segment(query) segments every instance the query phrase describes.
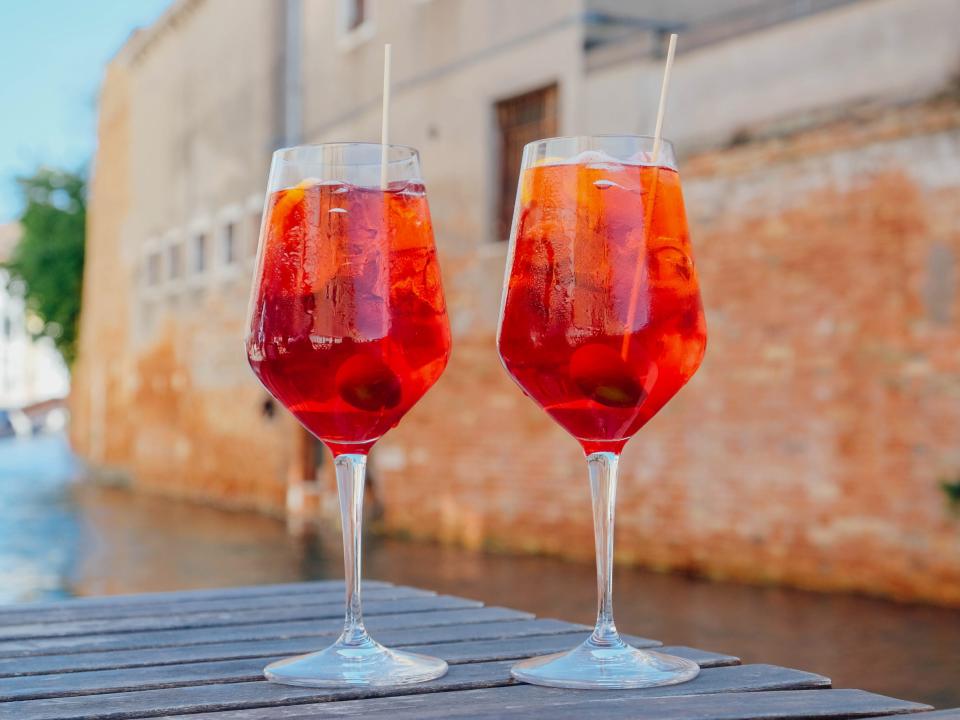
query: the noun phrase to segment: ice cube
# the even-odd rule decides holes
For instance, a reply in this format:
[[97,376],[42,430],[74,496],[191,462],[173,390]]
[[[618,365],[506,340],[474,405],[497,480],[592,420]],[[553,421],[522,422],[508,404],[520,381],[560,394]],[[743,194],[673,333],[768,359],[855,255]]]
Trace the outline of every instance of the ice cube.
[[[668,245],[663,244],[651,253],[650,269],[651,275],[655,281],[668,284],[689,282],[693,274],[693,263],[688,254],[682,248],[672,244]],[[658,238],[658,244],[663,242],[665,238]]]
[[591,163],[586,166],[590,169],[601,170],[614,170],[614,171],[622,169],[624,167],[622,163],[616,162],[597,162],[595,163]]
[[652,153],[645,151],[638,151],[632,155],[627,159],[626,164],[637,165],[652,165]]
[[422,180],[417,179],[407,181],[399,190],[399,195],[410,197],[423,197],[427,194]]
[[567,160],[566,164],[584,165],[594,169],[618,169],[624,164],[616,158],[602,151],[588,150],[580,153]]
[[396,302],[429,309],[429,313],[438,313],[443,311],[444,305],[439,269],[433,249],[421,247],[400,250],[393,253],[390,271],[391,277],[391,296]]

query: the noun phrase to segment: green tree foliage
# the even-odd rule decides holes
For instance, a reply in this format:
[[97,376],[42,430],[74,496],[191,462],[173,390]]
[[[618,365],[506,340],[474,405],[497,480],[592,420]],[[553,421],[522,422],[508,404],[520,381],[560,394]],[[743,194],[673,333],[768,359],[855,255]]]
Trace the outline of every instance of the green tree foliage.
[[40,169],[34,175],[17,179],[25,204],[20,220],[22,235],[9,260],[3,264],[10,276],[8,285],[22,287],[28,309],[37,315],[44,325],[38,334],[50,336],[68,365],[75,359],[83,272],[86,212],[85,179],[81,174],[51,169]]

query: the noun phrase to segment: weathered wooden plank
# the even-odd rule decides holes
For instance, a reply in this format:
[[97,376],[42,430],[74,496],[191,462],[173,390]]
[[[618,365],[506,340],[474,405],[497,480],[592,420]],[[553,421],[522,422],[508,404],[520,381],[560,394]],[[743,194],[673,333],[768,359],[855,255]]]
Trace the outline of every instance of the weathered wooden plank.
[[[146,667],[88,671],[63,674],[52,674],[0,679],[0,702],[25,699],[34,699],[196,685],[244,682],[262,680],[262,669],[269,662],[287,657],[287,653],[253,658],[150,666]],[[569,648],[583,634],[579,630],[574,634],[548,635],[473,641],[416,644],[407,646],[410,650],[440,657],[452,664],[514,660]],[[723,665],[730,664],[731,657],[685,648],[681,651],[695,661]]]
[[[915,716],[915,720],[960,720],[960,708],[952,708],[950,709],[932,710]],[[870,718],[866,720],[879,720],[876,718]]]
[[[173,603],[183,600],[212,599],[226,599],[243,597],[272,596],[300,593],[310,593],[322,590],[344,590],[344,582],[340,579],[287,583],[186,590],[153,592],[72,598],[52,601],[36,601],[0,608],[0,616],[5,612],[19,612],[21,608],[39,611],[69,607],[91,607],[139,604]],[[363,588],[384,587],[393,586],[390,582],[363,579]]]
[[[296,622],[266,622],[255,625],[226,626],[205,628],[201,631],[173,629],[136,633],[72,636],[57,638],[42,638],[0,642],[0,657],[18,657],[57,654],[71,654],[107,650],[177,647],[223,642],[324,636],[338,633],[342,628],[342,617]],[[534,618],[531,613],[499,607],[472,607],[464,609],[441,609],[397,614],[369,615],[365,618],[366,625],[375,633],[385,630]]]
[[[702,668],[713,668],[740,665],[742,660],[736,656],[684,646],[659,646],[656,650],[669,654],[693,660]],[[636,647],[640,646],[635,642],[630,641]],[[623,636],[627,639],[632,636]]]
[[[422,685],[397,688],[349,689],[328,691],[277,685],[264,682],[245,682],[45,699],[41,701],[17,701],[0,704],[0,709],[21,720],[118,720],[137,717],[147,717],[308,703],[312,702],[407,695],[428,697],[442,691],[461,690],[480,687],[489,688],[514,683],[509,675],[510,662],[455,664],[446,676]],[[698,678],[684,685],[629,691],[628,697],[634,702],[646,697],[669,697],[694,694],[737,693],[744,691],[783,690],[824,687],[830,680],[811,673],[766,665],[744,665],[704,670]],[[439,707],[433,703],[434,710],[454,711],[450,697],[441,697]],[[471,697],[472,704],[486,702],[482,693]],[[389,706],[392,717],[398,698],[392,697]],[[871,706],[871,714],[883,714],[883,707]],[[560,695],[576,696],[576,691],[564,691]],[[317,708],[312,708],[309,717],[318,717]],[[590,693],[591,701],[605,693]],[[376,708],[362,705],[356,709],[366,715],[365,707]],[[331,703],[330,708],[337,708],[342,703]],[[493,706],[500,708],[503,704],[497,701]],[[557,691],[537,688],[553,694]],[[408,717],[428,717],[422,714]],[[264,713],[263,718],[274,717]]]
[[[426,706],[435,696],[421,696],[425,703],[414,709],[383,708],[379,711],[393,720],[438,720],[442,719],[473,720],[507,717],[529,720],[584,720],[588,718],[603,718],[607,720],[784,720],[841,718],[845,720],[861,717],[866,714],[887,716],[921,711],[928,706],[871,694],[858,690],[786,690],[728,694],[645,697],[630,694],[606,698],[582,690],[575,701],[568,695],[555,703],[544,703],[542,693],[517,705],[508,702],[483,710],[469,704],[456,707],[441,705]],[[355,707],[353,716],[345,714],[339,702],[330,705],[331,713],[304,715],[300,717],[358,717]],[[376,709],[363,709],[362,717],[372,717]]]
[[[171,648],[157,648],[34,656],[0,659],[0,677],[10,677],[43,674],[140,667],[158,665],[221,660],[303,653],[313,650],[336,637],[339,631],[337,627],[324,636],[297,638],[213,643]],[[483,640],[586,631],[587,627],[563,621],[547,619],[511,620],[388,630],[376,634],[378,640],[391,646],[401,646],[413,644]],[[653,641],[647,641],[643,646],[652,646]]]
[[[794,690],[760,691],[666,697],[639,696],[637,691],[569,691],[517,685],[488,689],[457,691],[320,704],[281,706],[190,715],[163,715],[160,720],[188,717],[192,720],[319,720],[327,718],[373,718],[388,717],[392,720],[428,720],[454,718],[461,720],[515,718],[519,720],[585,720],[590,717],[611,720],[826,720],[836,718],[877,718],[924,711],[926,706],[857,690]],[[494,708],[477,709],[480,703],[494,703]],[[921,713],[916,720],[926,719],[932,713]]]
[[[11,640],[96,634],[114,634],[166,629],[197,629],[228,625],[260,624],[264,622],[290,621],[342,617],[344,610],[342,599],[320,605],[286,606],[281,603],[271,609],[265,609],[186,614],[181,616],[174,605],[165,614],[143,618],[139,617],[82,621],[63,623],[36,623],[0,627],[0,640]],[[429,595],[395,600],[374,599],[364,603],[364,615],[424,611],[429,609],[480,607],[482,602],[446,595]]]
[[[342,602],[344,589],[333,587],[306,592],[272,595],[258,595],[250,597],[199,599],[188,599],[159,603],[135,603],[118,605],[74,606],[68,604],[44,610],[37,611],[27,608],[13,612],[0,610],[0,627],[28,624],[73,622],[86,620],[149,617],[169,614],[173,609],[178,615],[249,610],[271,610],[281,606],[309,606]],[[410,587],[384,585],[364,589],[364,598],[369,599],[388,599],[437,595],[433,592]]]

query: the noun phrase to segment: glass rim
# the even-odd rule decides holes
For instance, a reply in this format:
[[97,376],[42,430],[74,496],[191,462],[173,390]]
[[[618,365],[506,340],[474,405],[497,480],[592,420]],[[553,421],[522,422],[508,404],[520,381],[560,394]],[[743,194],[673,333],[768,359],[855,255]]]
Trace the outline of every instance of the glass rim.
[[[523,146],[523,155],[525,163],[528,153],[533,156],[538,152],[550,152],[546,149],[553,143],[572,143],[575,147],[571,152],[582,152],[590,150],[598,150],[602,152],[604,143],[633,143],[637,152],[648,154],[652,152],[656,138],[652,135],[639,135],[628,133],[603,133],[596,135],[558,135],[529,142]],[[677,170],[677,153],[671,141],[661,135],[660,140],[660,155],[655,163],[650,159],[636,164],[649,167],[656,166],[673,170]],[[618,162],[629,164],[634,163],[620,159]]]
[[[359,141],[338,141],[334,142],[305,143],[278,148],[272,154],[273,160],[292,161],[296,160],[292,156],[301,151],[342,148],[374,148],[381,149],[385,147],[391,150],[398,150],[402,152],[402,157],[387,160],[388,165],[404,163],[419,158],[419,151],[414,147],[409,145],[390,143],[384,144],[375,142]],[[339,166],[376,166],[381,165],[381,160],[374,162],[365,162],[343,161],[330,163]]]
[[[634,140],[649,141],[651,145],[656,139],[653,135],[641,134],[617,133],[604,133],[600,134],[595,134],[561,135],[537,139],[525,144],[524,151],[536,145],[559,141],[607,140]],[[672,141],[661,135],[660,142],[667,149],[675,159],[676,155],[675,147]]]

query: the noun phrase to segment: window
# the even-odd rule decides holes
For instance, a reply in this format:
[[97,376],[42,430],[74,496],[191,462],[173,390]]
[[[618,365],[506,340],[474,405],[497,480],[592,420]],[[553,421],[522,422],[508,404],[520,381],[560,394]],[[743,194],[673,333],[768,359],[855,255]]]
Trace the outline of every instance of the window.
[[162,261],[160,252],[150,252],[147,258],[146,269],[146,281],[148,286],[153,287],[159,285],[161,278],[161,265]]
[[205,272],[207,262],[207,237],[205,233],[201,233],[194,238],[193,246],[192,265],[193,272],[197,274]]
[[370,40],[375,35],[374,30],[372,14],[373,9],[369,0],[340,0],[337,15],[338,45],[342,51],[348,51]]
[[180,243],[176,243],[169,246],[168,251],[168,271],[169,279],[174,280],[179,278],[182,274],[183,269],[182,258],[182,251]]
[[249,247],[249,252],[250,256],[256,256],[258,251],[262,220],[262,212],[256,211],[251,214],[249,222],[249,234],[250,238]]
[[223,259],[225,264],[230,265],[234,264],[237,259],[237,255],[235,225],[233,222],[229,222],[224,226],[223,239]]
[[524,145],[535,140],[555,136],[557,132],[557,85],[547,87],[501,101],[496,104],[496,114],[499,133],[499,174],[496,227],[498,240],[507,240],[510,230]]
[[367,9],[365,0],[346,0],[344,9],[345,15],[345,27],[348,32],[356,29],[362,25],[367,19]]

